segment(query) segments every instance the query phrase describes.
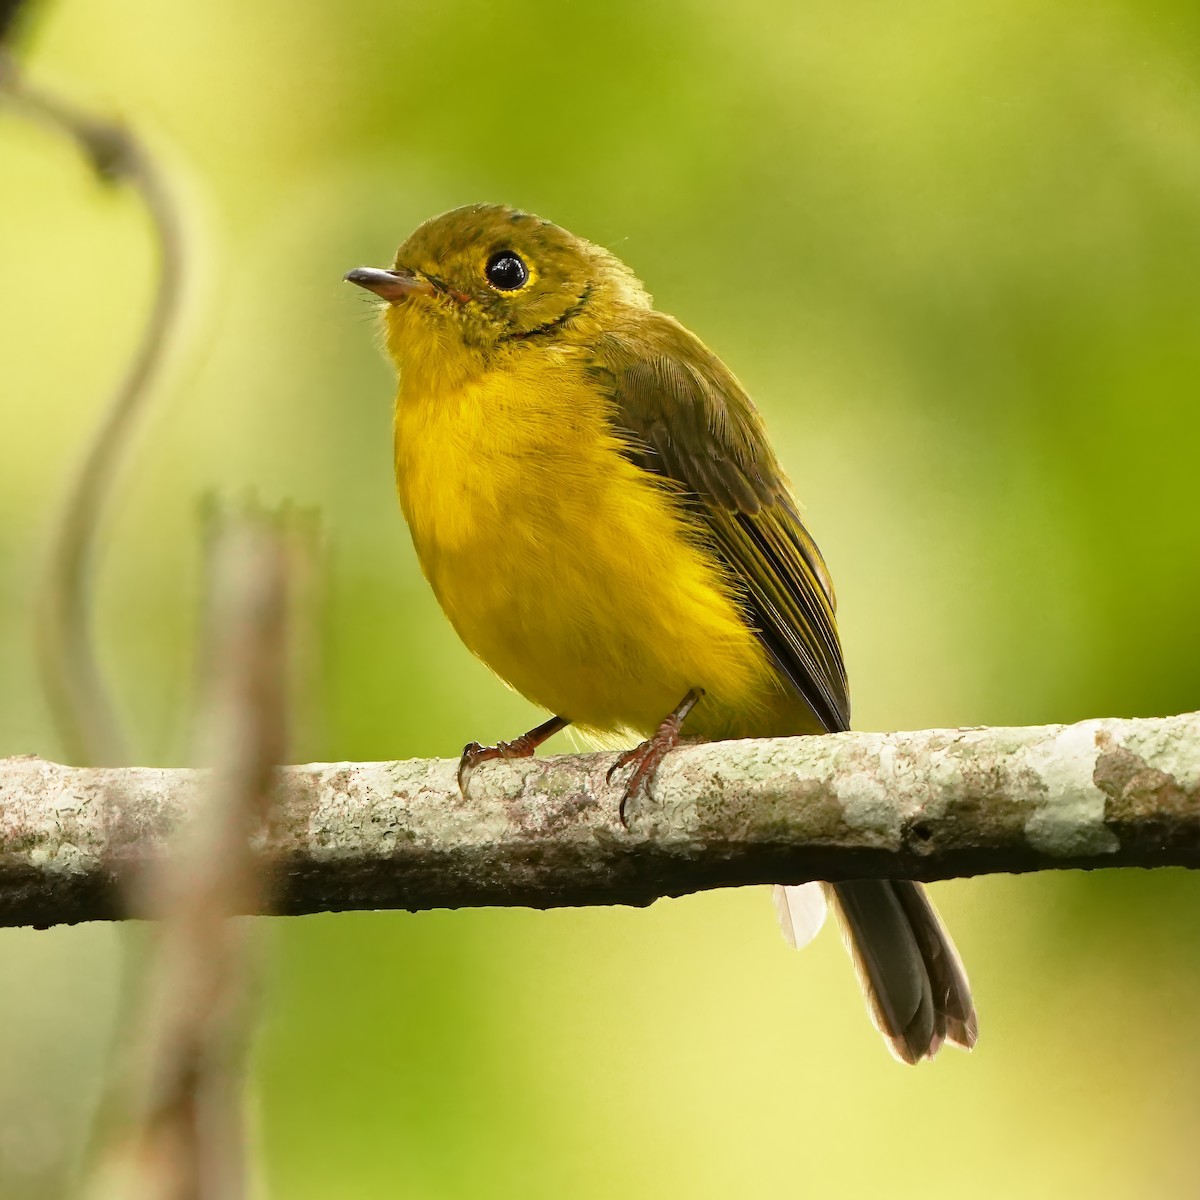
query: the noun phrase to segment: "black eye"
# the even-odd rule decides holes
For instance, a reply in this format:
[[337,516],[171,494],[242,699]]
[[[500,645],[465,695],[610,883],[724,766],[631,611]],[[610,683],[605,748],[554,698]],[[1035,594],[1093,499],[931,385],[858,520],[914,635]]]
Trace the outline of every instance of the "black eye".
[[529,276],[528,268],[521,258],[512,250],[502,250],[493,254],[488,260],[485,271],[488,282],[497,289],[508,291],[519,289],[525,284]]

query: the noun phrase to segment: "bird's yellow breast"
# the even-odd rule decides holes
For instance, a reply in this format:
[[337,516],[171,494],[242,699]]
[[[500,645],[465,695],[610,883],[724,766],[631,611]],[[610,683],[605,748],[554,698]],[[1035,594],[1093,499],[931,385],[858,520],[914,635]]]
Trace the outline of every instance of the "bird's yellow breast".
[[718,561],[703,547],[674,495],[622,455],[603,400],[579,352],[566,347],[513,356],[501,366],[469,378],[418,372],[402,374],[395,415],[395,457],[399,494],[421,565],[448,617],[467,646],[514,688],[538,704],[590,731],[647,734],[695,686],[707,691],[688,728],[706,736],[803,731],[811,725],[802,704],[782,687],[753,630],[745,622]]

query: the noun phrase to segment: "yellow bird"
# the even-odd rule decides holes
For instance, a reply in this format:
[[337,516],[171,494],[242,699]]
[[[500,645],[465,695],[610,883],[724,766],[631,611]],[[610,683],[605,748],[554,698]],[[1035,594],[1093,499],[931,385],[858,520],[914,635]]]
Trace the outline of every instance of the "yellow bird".
[[[568,723],[597,738],[648,739],[618,763],[632,768],[624,799],[646,785],[663,755],[684,733],[710,739],[811,734],[848,729],[849,703],[831,582],[749,396],[721,360],[675,319],[656,311],[638,278],[611,253],[535,216],[502,206],[471,204],[425,222],[401,246],[391,269],[354,269],[345,278],[383,298],[386,347],[399,372],[393,442],[399,496],[421,566],[448,617],[466,645],[506,682],[553,716],[513,742],[465,748],[460,777],[487,758],[525,756]],[[954,947],[920,885],[906,881],[848,881],[823,885],[843,923],[875,1023],[899,1058],[910,1063],[933,1055],[944,1041],[973,1046],[977,1027],[968,984]],[[785,934],[798,945],[813,909],[802,889],[776,889]]]

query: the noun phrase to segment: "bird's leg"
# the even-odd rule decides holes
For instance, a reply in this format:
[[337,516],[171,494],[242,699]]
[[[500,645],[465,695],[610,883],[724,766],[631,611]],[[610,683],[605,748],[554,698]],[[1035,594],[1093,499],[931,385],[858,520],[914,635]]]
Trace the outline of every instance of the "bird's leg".
[[611,783],[614,773],[632,764],[634,768],[624,790],[619,808],[619,816],[622,826],[628,828],[625,813],[627,803],[640,790],[647,789],[666,754],[680,743],[682,723],[705,693],[703,688],[692,688],[679,704],[659,725],[653,736],[636,747],[622,754],[608,771],[607,780]]
[[467,784],[470,774],[478,764],[490,760],[532,757],[541,744],[570,724],[569,720],[555,715],[535,728],[508,742],[501,742],[494,746],[485,747],[474,741],[464,747],[457,774],[460,791],[465,798],[467,791]]

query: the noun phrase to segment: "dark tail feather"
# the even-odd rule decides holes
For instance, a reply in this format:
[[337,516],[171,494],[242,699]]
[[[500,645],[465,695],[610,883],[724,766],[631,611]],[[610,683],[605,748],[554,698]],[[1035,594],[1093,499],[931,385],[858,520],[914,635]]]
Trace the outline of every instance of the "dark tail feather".
[[910,1064],[934,1055],[946,1039],[969,1050],[977,1039],[977,1021],[966,977],[954,946],[920,884],[907,881],[857,880],[826,885],[831,900],[839,914],[873,1020],[897,1057]]

